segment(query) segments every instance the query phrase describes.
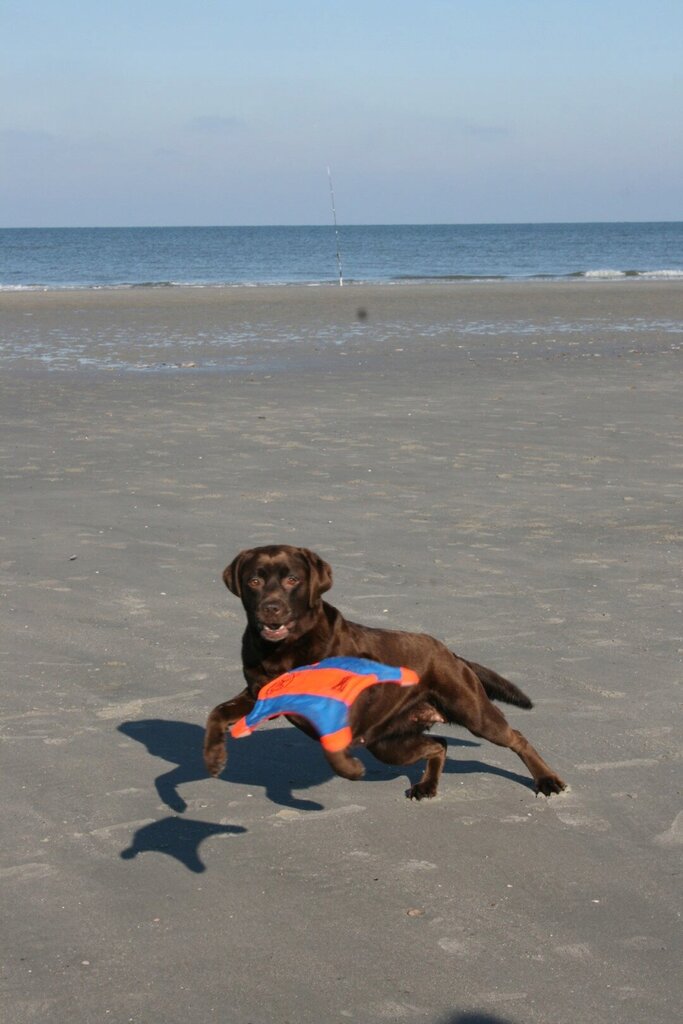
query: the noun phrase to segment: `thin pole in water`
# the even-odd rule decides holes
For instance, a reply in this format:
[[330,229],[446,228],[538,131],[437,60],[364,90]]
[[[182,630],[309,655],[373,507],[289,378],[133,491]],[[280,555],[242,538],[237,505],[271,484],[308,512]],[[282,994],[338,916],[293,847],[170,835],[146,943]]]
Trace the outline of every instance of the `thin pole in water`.
[[336,254],[339,278],[339,286],[343,287],[343,280],[342,265],[339,244],[339,237],[336,214],[334,194],[331,170],[328,165],[327,170],[329,184],[332,210],[336,244]]

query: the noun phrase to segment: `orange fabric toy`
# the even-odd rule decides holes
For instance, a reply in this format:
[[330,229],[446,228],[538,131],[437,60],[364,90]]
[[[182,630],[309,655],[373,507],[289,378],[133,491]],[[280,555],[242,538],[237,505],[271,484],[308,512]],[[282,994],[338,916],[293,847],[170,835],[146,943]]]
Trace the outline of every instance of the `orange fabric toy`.
[[353,738],[349,722],[349,709],[360,693],[368,687],[380,683],[392,683],[402,686],[416,685],[419,681],[417,674],[409,669],[386,665],[366,659],[347,657],[332,657],[312,665],[300,667],[278,677],[261,688],[254,709],[231,727],[231,735],[236,738],[247,736],[263,721],[285,714],[294,714],[306,718],[318,732],[321,744],[328,751],[340,751],[349,746]]

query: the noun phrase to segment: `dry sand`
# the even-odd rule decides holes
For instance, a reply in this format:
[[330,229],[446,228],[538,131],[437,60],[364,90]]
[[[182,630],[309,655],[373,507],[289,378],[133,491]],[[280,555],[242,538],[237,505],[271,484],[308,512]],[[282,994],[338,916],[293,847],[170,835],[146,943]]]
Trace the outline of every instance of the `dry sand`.
[[[185,290],[2,294],[3,682],[3,1001],[8,1022],[163,1024],[224,1020],[234,1024],[318,1024],[330,1021],[537,1024],[671,1024],[680,1006],[680,859],[683,830],[679,699],[683,644],[681,578],[681,359],[683,288],[673,283]],[[537,702],[532,712],[509,709],[509,718],[572,785],[564,796],[537,800],[516,757],[450,728],[450,757],[437,800],[411,805],[403,791],[416,773],[368,762],[368,776],[356,785],[331,776],[316,745],[279,722],[232,746],[229,767],[219,783],[205,778],[199,754],[206,711],[240,688],[241,608],[220,582],[220,570],[242,546],[275,541],[305,544],[321,552],[336,568],[332,602],[363,622],[431,631],[464,654],[509,674]]]

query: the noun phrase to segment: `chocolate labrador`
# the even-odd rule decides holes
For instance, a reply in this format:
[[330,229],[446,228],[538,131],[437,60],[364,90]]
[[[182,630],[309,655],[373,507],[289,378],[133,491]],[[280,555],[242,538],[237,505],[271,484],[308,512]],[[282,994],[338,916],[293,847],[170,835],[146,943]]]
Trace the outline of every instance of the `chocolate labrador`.
[[[214,778],[220,774],[227,760],[225,738],[227,729],[253,708],[260,687],[283,673],[333,656],[351,656],[413,669],[421,679],[418,685],[404,688],[389,684],[374,685],[363,691],[350,708],[352,745],[364,745],[378,760],[393,765],[408,765],[425,758],[426,767],[421,779],[406,794],[414,800],[435,796],[446,757],[446,740],[426,735],[433,724],[447,722],[464,726],[474,735],[511,749],[521,758],[534,780],[536,791],[549,796],[567,788],[521,733],[511,727],[491,699],[496,699],[531,709],[531,700],[511,682],[490,669],[460,657],[429,635],[374,628],[348,621],[321,597],[332,585],[332,569],[321,557],[305,548],[278,545],[243,550],[224,571],[223,580],[230,591],[243,600],[248,624],[243,636],[242,655],[246,688],[232,699],[215,707],[208,717],[204,749],[206,769]],[[356,780],[364,774],[363,764],[346,750],[338,752],[323,751],[335,773]],[[314,739],[319,737],[307,720],[291,714],[287,718]]]

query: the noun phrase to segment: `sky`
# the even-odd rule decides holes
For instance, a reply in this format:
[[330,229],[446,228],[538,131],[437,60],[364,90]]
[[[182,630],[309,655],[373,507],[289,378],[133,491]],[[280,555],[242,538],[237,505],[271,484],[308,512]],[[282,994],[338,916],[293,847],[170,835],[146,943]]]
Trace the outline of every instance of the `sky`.
[[683,220],[683,1],[674,0],[245,0],[0,0],[0,227],[327,224],[331,217],[327,167],[331,166],[339,223],[486,223],[572,221]]

